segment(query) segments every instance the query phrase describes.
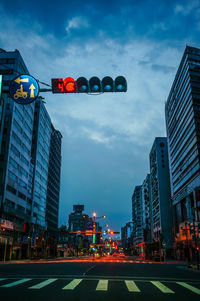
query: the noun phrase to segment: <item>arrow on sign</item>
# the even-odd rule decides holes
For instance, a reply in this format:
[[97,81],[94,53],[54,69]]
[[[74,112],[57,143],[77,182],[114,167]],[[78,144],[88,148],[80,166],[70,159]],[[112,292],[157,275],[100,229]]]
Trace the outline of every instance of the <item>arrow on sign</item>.
[[29,82],[29,79],[28,78],[20,79],[20,78],[19,76],[16,80],[15,78],[15,83],[16,81],[19,85],[20,83],[21,82]]
[[31,90],[30,94],[30,98],[34,98],[34,89],[36,89],[34,85],[32,83],[31,86],[28,88]]

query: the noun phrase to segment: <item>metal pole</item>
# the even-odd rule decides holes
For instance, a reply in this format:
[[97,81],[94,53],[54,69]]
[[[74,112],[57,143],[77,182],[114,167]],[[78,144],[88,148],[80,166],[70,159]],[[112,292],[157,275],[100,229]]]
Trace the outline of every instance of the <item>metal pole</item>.
[[7,237],[6,239],[4,253],[4,263],[6,261],[6,257],[7,243]]
[[95,216],[93,216],[93,242],[95,245]]

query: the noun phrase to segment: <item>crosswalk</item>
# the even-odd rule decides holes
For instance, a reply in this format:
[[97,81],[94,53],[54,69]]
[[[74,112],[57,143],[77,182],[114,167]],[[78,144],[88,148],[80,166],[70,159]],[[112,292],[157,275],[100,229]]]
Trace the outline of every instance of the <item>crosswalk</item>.
[[[85,282],[86,286],[83,286],[83,290],[90,286],[88,279],[96,282],[94,289],[97,292],[101,291],[102,292],[106,292],[110,290],[110,283],[115,282],[124,282],[124,288],[130,293],[140,293],[144,292],[144,285],[141,289],[142,283],[147,283],[159,292],[165,294],[174,294],[178,291],[180,291],[180,288],[188,292],[191,292],[197,295],[200,295],[200,281],[193,284],[192,282],[176,281],[157,281],[143,280],[145,281],[137,280],[105,279],[98,279],[98,280],[82,278],[72,279],[52,278],[46,279],[28,278],[18,279],[4,278],[0,278],[0,289],[3,288],[23,287],[23,288],[31,290],[37,290],[45,288],[50,286],[61,281],[67,283],[60,288],[65,291],[69,290],[72,291],[77,289],[80,285],[80,284]],[[174,287],[169,287],[172,285]]]

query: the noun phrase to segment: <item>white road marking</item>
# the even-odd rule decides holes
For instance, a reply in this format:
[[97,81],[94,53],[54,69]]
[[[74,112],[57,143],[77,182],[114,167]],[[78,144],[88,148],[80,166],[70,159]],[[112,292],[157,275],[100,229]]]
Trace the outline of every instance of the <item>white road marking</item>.
[[140,290],[137,286],[134,281],[126,280],[125,279],[125,283],[130,293],[131,292],[142,292]]
[[96,291],[107,291],[108,289],[108,280],[99,280],[98,284],[96,288]]
[[73,280],[68,284],[64,287],[63,286],[63,290],[72,290],[76,288],[83,279],[75,279]]
[[35,285],[28,288],[29,289],[40,289],[52,283],[53,282],[54,282],[58,279],[48,279],[48,280],[41,282]]
[[158,288],[158,289],[164,293],[174,293],[174,291],[173,291],[167,287],[159,281],[152,281],[150,282]]
[[0,287],[12,287],[26,282],[31,280],[33,279],[26,278],[25,279],[17,280],[19,281],[12,282],[8,284],[3,285]]
[[199,289],[184,282],[175,282],[178,284],[182,286],[195,293],[199,295],[200,295],[200,289]]

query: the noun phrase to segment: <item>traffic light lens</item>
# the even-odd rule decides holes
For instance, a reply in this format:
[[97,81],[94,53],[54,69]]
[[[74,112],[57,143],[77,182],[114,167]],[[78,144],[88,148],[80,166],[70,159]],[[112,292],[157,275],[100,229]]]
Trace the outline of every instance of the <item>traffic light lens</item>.
[[74,79],[70,77],[66,78],[65,79],[63,82],[64,87],[65,91],[65,92],[70,93],[72,93],[76,91],[76,87]]
[[99,86],[98,85],[94,85],[91,89],[93,92],[97,92],[99,90]]
[[124,90],[124,86],[120,84],[118,85],[116,86],[118,87],[116,87],[118,91],[123,91]]
[[104,88],[105,91],[111,91],[112,88],[111,85],[106,85]]
[[85,85],[84,85],[80,87],[80,91],[83,92],[85,92],[87,90],[87,86]]

